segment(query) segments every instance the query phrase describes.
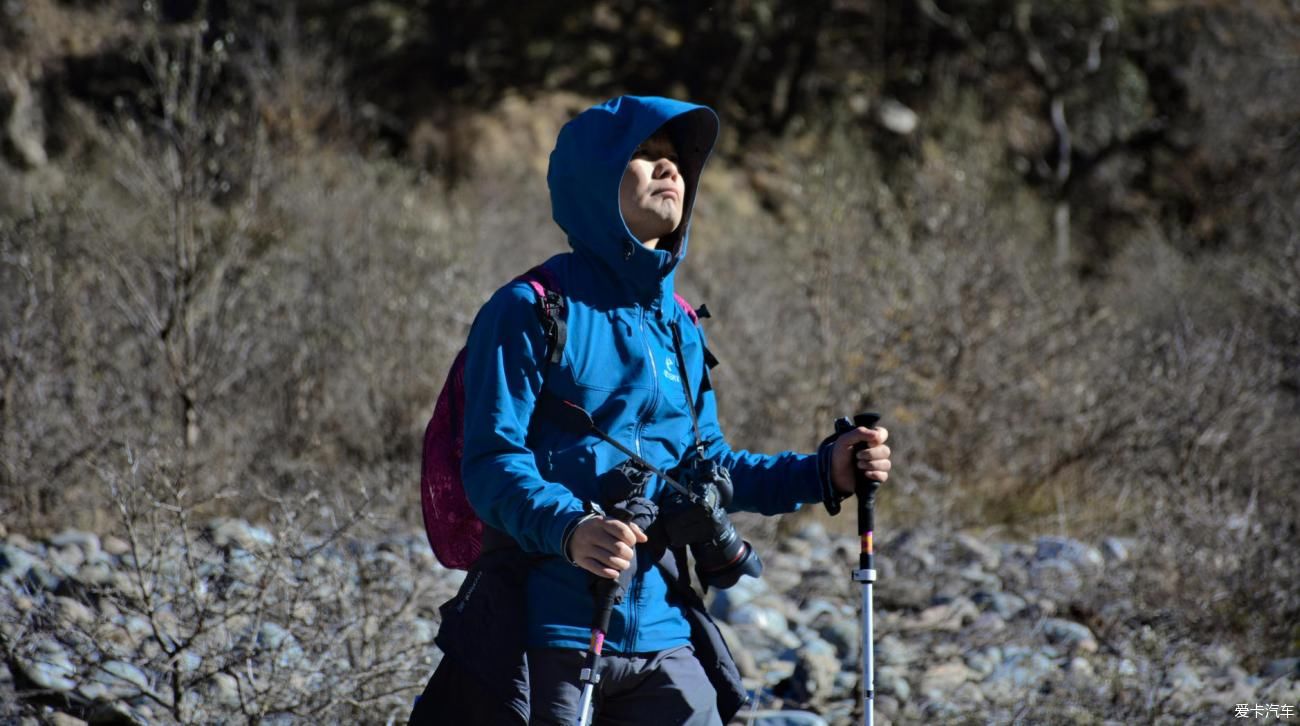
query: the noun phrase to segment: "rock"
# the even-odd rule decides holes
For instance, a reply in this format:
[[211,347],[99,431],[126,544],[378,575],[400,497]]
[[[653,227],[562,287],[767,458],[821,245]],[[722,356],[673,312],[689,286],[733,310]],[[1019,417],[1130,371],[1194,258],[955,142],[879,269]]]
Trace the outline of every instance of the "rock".
[[426,645],[432,643],[436,636],[438,629],[438,624],[433,621],[424,618],[416,617],[411,623],[412,638],[413,642]]
[[236,547],[228,551],[225,570],[225,574],[240,584],[249,584],[257,582],[262,572],[262,564],[257,555],[246,549]]
[[47,718],[49,726],[87,726],[87,722],[83,720],[62,712],[56,712]]
[[1006,621],[1012,619],[1027,607],[1026,600],[1012,593],[1006,592],[991,592],[982,590],[972,595],[972,602],[979,607],[995,613]]
[[1193,667],[1188,662],[1180,662],[1175,664],[1166,676],[1162,690],[1167,692],[1172,700],[1184,707],[1193,707],[1198,702],[1204,691],[1203,680]]
[[984,543],[975,537],[965,533],[958,533],[953,538],[957,551],[964,561],[972,563],[985,570],[991,571],[997,569],[1001,561],[1001,556],[997,549]]
[[792,660],[782,660],[774,657],[757,659],[762,673],[762,679],[765,683],[778,684],[790,678],[794,674],[795,664]]
[[1267,680],[1277,679],[1289,675],[1292,679],[1300,678],[1300,657],[1292,657],[1290,658],[1277,659],[1269,662],[1260,673],[1261,677]]
[[983,612],[968,626],[969,632],[985,635],[995,634],[1004,631],[1007,626],[1006,621],[995,612]]
[[772,591],[790,594],[807,592],[810,580],[804,576],[804,572],[808,569],[806,561],[793,562],[793,556],[785,553],[777,553],[766,560],[765,567],[762,578]]
[[97,561],[93,561],[82,565],[77,571],[73,579],[85,585],[96,586],[108,585],[114,581],[114,571],[108,563]]
[[131,551],[129,543],[122,539],[112,535],[105,537],[102,543],[103,550],[110,555],[119,557]]
[[962,584],[969,583],[980,587],[981,591],[990,592],[995,592],[1003,590],[1001,579],[975,564],[970,564],[957,573]]
[[1059,558],[1051,558],[1032,562],[1029,569],[1029,585],[1036,591],[1052,598],[1068,600],[1083,589],[1083,579],[1078,570],[1070,561]]
[[215,705],[235,708],[240,705],[240,699],[238,683],[235,677],[225,673],[217,673],[205,681],[203,686],[206,699]]
[[761,578],[742,577],[735,585],[728,589],[717,590],[709,607],[710,614],[717,618],[731,622],[733,610],[752,601],[759,596],[768,593],[768,584]]
[[814,549],[814,545],[806,539],[795,537],[787,537],[780,541],[780,551],[774,555],[785,555],[799,561],[806,562],[810,561]]
[[76,547],[80,550],[85,560],[91,560],[102,551],[101,544],[99,537],[93,533],[71,529],[67,529],[49,539],[49,544],[58,548]]
[[87,701],[112,701],[115,697],[108,687],[101,683],[91,681],[81,683],[77,688],[75,692],[83,699]]
[[112,702],[97,702],[89,707],[87,717],[91,723],[100,724],[116,724],[120,723],[133,724],[144,722],[138,713],[124,704]]
[[1122,563],[1128,560],[1136,544],[1135,540],[1129,538],[1107,537],[1102,541],[1102,554],[1107,563]]
[[903,629],[909,631],[934,631],[957,632],[964,626],[974,621],[979,615],[979,611],[971,601],[963,597],[946,604],[935,605],[925,609],[914,618],[904,619]]
[[835,685],[835,678],[841,668],[833,646],[823,640],[814,639],[796,651],[794,671],[789,679],[784,683],[783,696],[797,703],[821,707],[830,699]]
[[1066,668],[1067,677],[1070,683],[1077,688],[1087,688],[1096,684],[1096,674],[1092,665],[1087,659],[1078,656],[1071,658]]
[[35,544],[25,536],[19,533],[15,533],[8,537],[8,544],[23,550],[31,554],[36,554],[38,557],[43,552],[42,548]]
[[1008,646],[1003,649],[1003,660],[990,675],[983,680],[981,686],[985,695],[991,700],[1002,705],[1009,705],[1021,702],[1026,692],[1040,685],[1044,679],[1056,671],[1057,667],[1050,658],[1038,651],[1019,646]]
[[95,613],[83,603],[68,597],[54,597],[53,604],[60,619],[64,622],[80,628],[87,628],[95,622]]
[[814,520],[803,524],[795,533],[793,538],[804,541],[816,546],[821,546],[827,544],[830,540],[830,536],[822,523]]
[[0,545],[0,580],[11,584],[23,579],[37,562],[36,558],[24,550],[11,544],[5,543]]
[[878,693],[894,696],[899,702],[905,702],[909,700],[911,695],[911,687],[906,677],[906,668],[894,666],[885,666],[875,669],[875,684]]
[[905,136],[913,133],[919,124],[919,118],[915,111],[893,98],[885,97],[880,100],[876,108],[876,119],[881,126],[894,133]]
[[810,604],[808,611],[815,614],[810,621],[812,629],[823,639],[832,644],[841,660],[854,663],[860,656],[862,640],[861,621],[858,612],[846,606],[837,606],[827,601],[821,600]]
[[1002,660],[1001,649],[997,646],[990,646],[979,651],[974,652],[967,655],[965,661],[968,667],[977,674],[980,679],[992,674]]
[[905,530],[886,545],[891,555],[883,559],[895,567],[895,576],[933,575],[937,568],[937,560],[933,552],[935,544],[934,538],[931,534],[918,530]]
[[275,545],[275,538],[270,532],[262,528],[254,526],[242,520],[225,518],[218,518],[208,522],[207,535],[215,546],[224,548],[231,547],[250,551],[256,551]]
[[37,561],[28,572],[25,581],[30,588],[53,592],[59,589],[63,582],[63,578],[42,562]]
[[742,677],[756,679],[761,677],[761,672],[752,653],[745,645],[736,631],[725,621],[715,621],[717,626],[733,658]]
[[738,633],[758,631],[770,641],[790,647],[798,647],[799,641],[790,630],[788,619],[779,610],[756,603],[748,603],[733,611],[728,622],[736,627]]
[[920,693],[926,698],[932,701],[943,701],[947,695],[957,690],[961,685],[978,678],[979,674],[960,661],[952,661],[932,666],[926,669],[921,678]]
[[817,714],[805,711],[791,710],[783,710],[779,711],[763,711],[746,714],[746,722],[752,726],[829,726],[826,720]]
[[882,575],[880,583],[872,590],[877,607],[890,610],[920,610],[930,605],[933,593],[932,587],[926,579],[907,577],[886,577]]
[[58,692],[67,692],[73,690],[76,685],[75,679],[77,670],[65,648],[47,635],[37,642],[29,655],[20,655],[15,659],[24,676],[40,688]]
[[62,578],[73,577],[85,561],[85,555],[79,547],[75,546],[51,547],[48,552],[46,560],[54,571]]
[[918,657],[916,650],[895,635],[891,634],[883,637],[875,645],[874,653],[877,664],[899,666],[905,666],[915,661]]
[[836,701],[847,698],[852,698],[854,691],[858,686],[860,679],[860,673],[856,666],[851,668],[840,670],[835,676],[835,684],[831,698]]
[[197,672],[203,665],[203,658],[197,653],[187,649],[181,652],[176,658],[180,671],[187,674]]
[[152,638],[153,634],[153,630],[148,620],[142,616],[138,615],[132,615],[125,618],[123,625],[129,642],[133,648],[139,648],[146,639]]
[[144,694],[150,694],[154,692],[146,673],[137,666],[121,660],[110,660],[100,664],[91,676],[91,682],[104,687],[114,700],[123,700]]
[[1044,620],[1042,626],[1044,635],[1050,643],[1075,651],[1087,653],[1095,653],[1099,647],[1095,637],[1090,629],[1082,624],[1057,618],[1049,618]]
[[304,656],[304,651],[290,631],[273,622],[265,622],[259,629],[256,640],[258,648],[274,654],[276,666],[282,668],[290,668],[300,663]]
[[48,160],[45,145],[44,118],[39,100],[26,79],[11,71],[5,75],[3,87],[0,87],[0,120],[3,124],[3,134],[0,138],[0,150],[22,168],[32,169],[44,166]]
[[1081,573],[1090,577],[1099,576],[1104,571],[1105,560],[1101,552],[1095,548],[1070,538],[1045,536],[1037,539],[1034,557],[1034,561],[1064,560],[1070,563]]

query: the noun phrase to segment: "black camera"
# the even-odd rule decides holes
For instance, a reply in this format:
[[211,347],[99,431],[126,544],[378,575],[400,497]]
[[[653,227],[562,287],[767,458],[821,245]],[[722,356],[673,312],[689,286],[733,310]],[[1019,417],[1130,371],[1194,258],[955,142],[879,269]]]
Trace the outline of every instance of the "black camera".
[[694,449],[686,460],[670,473],[689,493],[690,497],[676,490],[669,491],[661,508],[660,520],[671,546],[689,546],[695,561],[695,573],[704,587],[730,588],[744,575],[758,577],[762,571],[762,563],[752,546],[738,535],[725,510],[734,492],[729,471],[714,461],[705,458]]

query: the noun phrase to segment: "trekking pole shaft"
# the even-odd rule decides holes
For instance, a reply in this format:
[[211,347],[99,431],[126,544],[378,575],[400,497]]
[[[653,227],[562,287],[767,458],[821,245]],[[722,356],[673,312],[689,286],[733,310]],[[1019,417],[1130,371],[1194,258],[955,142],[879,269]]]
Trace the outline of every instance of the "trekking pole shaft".
[[860,567],[854,574],[854,579],[862,583],[862,611],[863,723],[867,726],[874,726],[874,630],[873,607],[873,586],[876,576],[874,565],[874,487],[870,487],[870,493],[859,489],[858,498],[860,539],[862,546],[859,562]]
[[[874,726],[874,645],[873,586],[876,579],[874,560],[874,513],[875,497],[880,483],[867,477],[865,472],[856,467],[856,453],[867,446],[863,443],[854,446],[855,494],[857,501],[860,546],[859,569],[854,572],[854,580],[862,583],[862,595],[863,723],[867,726]],[[874,428],[879,419],[878,414],[866,413],[855,416],[853,424],[861,427]]]
[[[605,634],[604,630],[598,629],[593,629],[591,642],[587,660],[583,670],[580,675],[580,679],[583,683],[577,714],[576,726],[590,726],[593,714],[593,707],[594,689],[599,680],[599,669]],[[603,619],[608,623],[608,612]]]
[[588,683],[583,687],[578,708],[578,718],[576,722],[576,726],[589,726],[592,722],[592,707],[594,692],[594,684]]

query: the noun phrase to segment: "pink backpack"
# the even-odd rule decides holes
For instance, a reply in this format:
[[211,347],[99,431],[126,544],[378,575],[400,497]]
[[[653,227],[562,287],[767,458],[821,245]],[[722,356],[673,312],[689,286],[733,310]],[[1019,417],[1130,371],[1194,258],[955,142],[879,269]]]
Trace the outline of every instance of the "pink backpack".
[[[421,500],[426,533],[435,556],[445,568],[468,569],[478,558],[482,548],[484,525],[467,501],[461,476],[464,441],[464,415],[465,407],[464,370],[466,353],[463,347],[455,357],[425,432],[422,457]],[[544,265],[538,265],[514,280],[529,283],[537,298],[538,311],[548,338],[548,362],[557,363],[561,360],[566,338],[566,302],[554,275]],[[674,294],[675,300],[695,325],[700,317],[708,317],[707,310],[702,307],[699,315],[680,295]],[[707,350],[705,358],[716,364]]]

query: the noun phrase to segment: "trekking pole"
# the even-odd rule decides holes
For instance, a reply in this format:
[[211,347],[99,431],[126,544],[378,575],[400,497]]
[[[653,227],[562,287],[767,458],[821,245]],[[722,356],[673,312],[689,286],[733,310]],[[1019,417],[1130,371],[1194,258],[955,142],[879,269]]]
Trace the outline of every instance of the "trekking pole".
[[[615,580],[590,574],[594,606],[593,624],[587,658],[579,677],[582,687],[578,709],[577,726],[590,726],[593,717],[595,689],[601,680],[599,672],[604,642],[614,606],[621,600],[637,569],[636,553],[634,547],[631,564]],[[634,463],[626,462],[601,476],[600,487],[605,500],[604,507],[608,516],[646,531],[653,524],[658,512],[657,505],[643,497],[648,471],[643,467],[638,470]]]
[[[874,684],[873,585],[876,579],[876,571],[874,567],[874,510],[875,498],[880,482],[866,477],[866,472],[858,468],[855,456],[853,461],[858,514],[858,532],[861,545],[858,569],[853,572],[853,580],[862,583],[863,723],[867,726],[874,726]],[[851,423],[846,417],[836,421],[837,432],[842,434],[857,427],[874,428],[881,416],[875,413],[863,413],[855,416]],[[867,447],[864,442],[854,446],[854,454]]]
[[577,726],[588,726],[592,723],[594,691],[600,680],[599,670],[605,635],[608,630],[609,622],[618,591],[622,585],[619,581],[599,578],[605,582],[594,583],[593,592],[596,603],[596,612],[593,624],[587,659],[581,672],[579,681],[583,684],[578,709]]

